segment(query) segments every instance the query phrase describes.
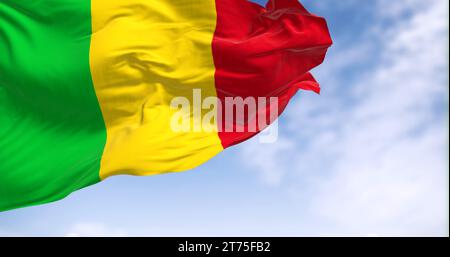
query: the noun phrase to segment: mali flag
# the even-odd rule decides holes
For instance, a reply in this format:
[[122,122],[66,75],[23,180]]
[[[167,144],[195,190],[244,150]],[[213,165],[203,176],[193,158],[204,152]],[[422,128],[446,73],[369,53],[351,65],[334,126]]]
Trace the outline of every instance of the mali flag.
[[[246,124],[237,124],[236,119],[214,118],[210,122],[219,129],[196,131],[174,131],[170,126],[170,120],[177,110],[172,108],[171,102],[176,96],[193,100],[193,89],[201,89],[201,100],[211,97],[223,100],[227,97],[277,97],[278,116],[298,89],[319,91],[319,86],[308,71],[322,62],[331,41],[325,20],[309,13],[297,0],[270,0],[265,8],[244,0],[0,0],[0,211],[50,202],[63,198],[72,192],[118,174],[149,175],[188,170],[200,165],[227,147],[245,140],[264,128],[259,126],[256,131],[224,131],[218,128],[224,124],[245,128]],[[197,122],[193,110],[184,113],[191,122]],[[271,108],[271,101],[257,110]],[[199,117],[206,115],[206,110],[200,110]]]

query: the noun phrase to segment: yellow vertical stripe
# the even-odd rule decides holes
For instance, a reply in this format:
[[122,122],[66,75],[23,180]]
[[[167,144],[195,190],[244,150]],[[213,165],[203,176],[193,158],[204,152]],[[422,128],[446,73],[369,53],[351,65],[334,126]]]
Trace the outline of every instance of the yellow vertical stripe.
[[215,0],[92,0],[92,17],[93,35],[91,40],[90,61],[92,77],[107,129],[107,140],[101,162],[100,177],[103,179],[112,175],[122,174],[147,175],[190,169],[208,160],[223,149],[217,132],[174,132],[170,127],[170,119],[176,110],[170,108],[170,101],[177,96],[184,96],[192,101],[193,88],[200,88],[203,98],[216,95],[214,83],[214,66],[211,45],[216,23]]

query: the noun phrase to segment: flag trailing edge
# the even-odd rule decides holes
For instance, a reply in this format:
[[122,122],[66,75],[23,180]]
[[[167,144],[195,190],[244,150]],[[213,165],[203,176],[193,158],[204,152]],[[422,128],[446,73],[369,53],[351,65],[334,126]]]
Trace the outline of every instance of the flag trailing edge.
[[[224,149],[252,137],[260,131],[228,132],[220,130],[199,132],[175,132],[170,127],[170,118],[176,111],[169,106],[172,98],[182,96],[192,100],[192,89],[201,89],[203,99],[214,96],[223,101],[227,96],[253,97],[276,96],[280,114],[297,91],[301,89],[319,92],[320,87],[308,71],[323,62],[327,49],[332,44],[325,19],[311,14],[296,0],[270,0],[265,8],[245,0],[160,0],[156,1],[136,0],[123,1],[119,0],[45,0],[41,1],[5,0],[0,3],[0,211],[56,201],[79,189],[96,183],[110,176],[122,174],[149,175],[188,170],[200,165]],[[214,120],[212,126],[226,125],[237,126],[235,120]],[[263,109],[271,109],[270,102]]]

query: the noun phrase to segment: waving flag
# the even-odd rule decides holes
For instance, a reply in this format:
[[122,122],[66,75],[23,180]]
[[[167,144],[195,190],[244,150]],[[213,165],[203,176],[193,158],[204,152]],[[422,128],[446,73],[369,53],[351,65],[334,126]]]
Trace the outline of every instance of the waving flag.
[[[222,131],[219,126],[247,127],[220,114],[209,122],[218,129],[197,131],[190,130],[174,131],[170,126],[171,117],[177,112],[170,104],[175,97],[183,97],[194,101],[193,89],[201,90],[201,101],[211,96],[224,101],[227,96],[254,97],[277,97],[278,116],[298,89],[319,91],[319,86],[308,71],[321,63],[331,42],[325,20],[309,13],[297,0],[271,0],[265,8],[245,0],[47,0],[36,1],[15,0],[1,0],[0,5],[0,211],[59,200],[76,190],[96,183],[110,176],[119,174],[146,175],[183,171],[200,165],[227,147],[245,140],[264,128],[259,126],[256,131]],[[202,109],[197,117],[192,109],[186,114],[191,122],[198,122],[195,117],[203,118],[207,113]],[[268,102],[257,110],[271,109],[272,102]],[[224,108],[218,108],[217,113],[222,114]]]

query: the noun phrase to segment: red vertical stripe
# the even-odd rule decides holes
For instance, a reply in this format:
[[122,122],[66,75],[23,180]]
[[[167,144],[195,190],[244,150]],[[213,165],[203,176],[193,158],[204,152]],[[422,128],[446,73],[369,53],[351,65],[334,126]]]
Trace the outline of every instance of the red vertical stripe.
[[[323,62],[327,50],[332,42],[324,19],[311,14],[296,0],[271,0],[265,8],[245,0],[216,0],[217,18],[217,25],[212,45],[215,66],[216,70],[215,79],[217,94],[223,104],[225,97],[267,97],[278,96],[279,115],[284,109],[293,95],[300,89],[311,90],[319,93],[320,89],[318,84],[309,73],[311,69]],[[245,130],[245,132],[219,132],[219,136],[225,148],[245,140],[258,133]],[[222,128],[226,125],[239,126],[235,120],[225,120],[224,108],[222,108]],[[270,103],[258,109],[258,114],[271,108]],[[247,124],[241,125],[247,130]],[[259,127],[259,131],[265,127]]]

